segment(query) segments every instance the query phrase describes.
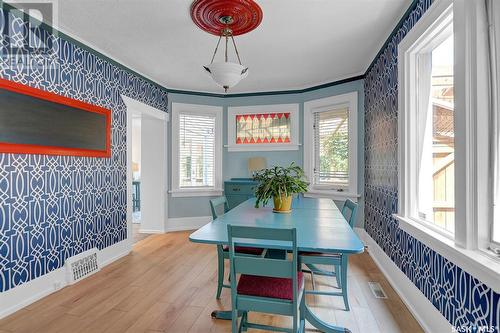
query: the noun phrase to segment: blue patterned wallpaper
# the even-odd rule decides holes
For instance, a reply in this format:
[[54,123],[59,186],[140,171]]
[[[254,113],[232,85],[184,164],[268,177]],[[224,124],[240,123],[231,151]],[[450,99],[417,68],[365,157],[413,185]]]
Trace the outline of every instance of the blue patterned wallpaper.
[[380,246],[401,270],[444,316],[453,326],[461,328],[474,326],[495,327],[497,332],[500,324],[500,295],[496,293],[465,271],[400,229],[397,221],[391,215],[397,211],[398,203],[398,141],[397,124],[398,110],[397,49],[398,44],[431,4],[431,0],[418,0],[415,7],[404,20],[403,24],[390,39],[388,44],[377,58],[365,77],[365,230]]
[[[51,46],[54,51],[54,56],[30,50],[23,45],[23,33],[27,31],[27,23],[0,8],[0,77],[104,107],[112,110],[112,158],[93,158],[62,156],[0,154],[0,292],[8,290],[45,274],[62,266],[67,258],[93,247],[102,249],[127,238],[126,211],[126,109],[120,95],[125,95],[166,111],[167,107],[167,95],[166,91],[90,52],[86,49],[58,37],[45,30],[37,30],[41,41]],[[10,55],[13,43],[17,43],[18,49],[14,55]]]

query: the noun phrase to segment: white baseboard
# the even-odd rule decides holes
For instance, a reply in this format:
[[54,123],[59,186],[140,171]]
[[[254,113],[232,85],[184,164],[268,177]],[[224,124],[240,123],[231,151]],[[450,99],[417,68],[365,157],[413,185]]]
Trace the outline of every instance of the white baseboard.
[[212,216],[200,216],[198,217],[191,217],[173,218],[169,218],[167,224],[166,232],[192,230],[198,229],[204,225],[212,221]]
[[129,239],[124,240],[106,248],[105,248],[98,252],[98,259],[102,267],[106,266],[111,263],[129,254],[132,248],[133,240]]
[[[0,319],[5,317],[62,288],[67,285],[65,268],[64,266],[40,277],[8,290],[4,292],[0,293]],[[131,240],[124,240],[98,252],[98,256],[101,267],[105,266],[126,255],[131,251]]]
[[139,231],[139,233],[152,234],[162,234],[166,232],[165,230],[150,229],[146,229],[140,228]]
[[394,263],[364,229],[355,227],[355,231],[368,248],[368,252],[380,270],[384,275],[399,296],[419,323],[425,332],[433,333],[436,332],[452,332],[452,325],[446,319],[409,279]]

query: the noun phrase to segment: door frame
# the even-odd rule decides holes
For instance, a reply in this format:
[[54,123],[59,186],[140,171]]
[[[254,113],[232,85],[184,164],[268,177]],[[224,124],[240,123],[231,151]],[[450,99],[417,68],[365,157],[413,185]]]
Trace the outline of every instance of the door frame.
[[162,159],[163,158],[165,167],[162,176],[164,180],[161,200],[164,204],[163,226],[159,230],[165,230],[168,218],[168,205],[167,201],[168,179],[168,166],[167,162],[168,150],[168,146],[167,142],[168,138],[167,132],[168,128],[169,114],[163,111],[122,94],[121,96],[127,108],[126,112],[127,116],[126,138],[127,146],[126,172],[127,206],[126,218],[127,220],[127,239],[131,244],[133,243],[132,226],[132,181],[133,177],[132,168],[132,119],[138,116],[142,118],[143,116],[157,119],[164,122],[165,134],[165,138],[163,153]]

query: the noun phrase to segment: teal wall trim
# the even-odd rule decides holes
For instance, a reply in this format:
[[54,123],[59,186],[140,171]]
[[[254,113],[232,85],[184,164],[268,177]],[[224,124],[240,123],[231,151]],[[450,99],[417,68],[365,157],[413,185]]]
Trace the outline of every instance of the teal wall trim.
[[273,91],[262,92],[246,93],[226,94],[218,95],[224,98],[247,97],[259,96],[276,95],[297,94],[301,94],[330,87],[339,85],[355,81],[364,79],[364,75],[360,75],[351,77],[344,79],[331,82],[302,89],[295,90]]

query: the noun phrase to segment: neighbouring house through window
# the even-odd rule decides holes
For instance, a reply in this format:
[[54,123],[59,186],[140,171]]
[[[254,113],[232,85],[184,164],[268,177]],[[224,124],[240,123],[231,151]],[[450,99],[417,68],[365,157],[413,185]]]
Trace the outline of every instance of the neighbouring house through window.
[[419,217],[450,233],[454,233],[454,193],[455,189],[454,168],[454,110],[453,65],[454,61],[453,52],[453,35],[450,35],[429,52],[424,50],[418,57],[418,85],[419,89],[417,99],[421,103],[418,107],[419,128],[416,133],[420,143],[420,169],[418,183],[418,209]]

